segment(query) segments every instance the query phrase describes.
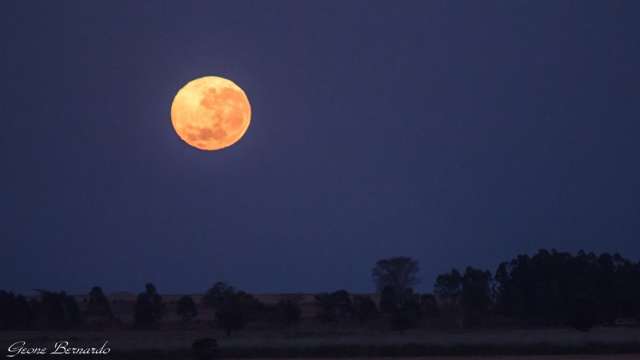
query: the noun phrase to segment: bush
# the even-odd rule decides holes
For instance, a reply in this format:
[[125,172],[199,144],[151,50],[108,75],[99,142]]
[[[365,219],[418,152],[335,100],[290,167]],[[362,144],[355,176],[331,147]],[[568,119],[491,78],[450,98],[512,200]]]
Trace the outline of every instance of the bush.
[[364,323],[374,318],[378,315],[378,310],[375,303],[370,296],[363,295],[359,295],[354,297],[353,305],[354,311],[356,317],[360,323]]
[[278,302],[276,306],[276,310],[279,318],[282,323],[286,326],[290,326],[299,322],[300,321],[301,311],[298,301],[294,299],[283,299]]
[[64,291],[59,293],[40,290],[41,295],[41,299],[37,306],[38,312],[37,316],[41,320],[44,327],[52,329],[69,329],[80,325],[83,319],[78,305],[74,298],[68,295]]
[[183,321],[187,322],[191,320],[196,317],[198,313],[196,305],[193,300],[190,296],[182,296],[177,303],[176,312],[181,318],[182,316]]
[[339,290],[332,293],[323,293],[315,296],[316,302],[320,309],[318,314],[318,318],[326,322],[336,322],[349,319],[353,314],[353,307],[349,293],[344,290]]
[[27,300],[21,295],[17,296],[10,292],[0,291],[0,330],[17,330],[28,329],[33,325],[34,319],[34,311]]

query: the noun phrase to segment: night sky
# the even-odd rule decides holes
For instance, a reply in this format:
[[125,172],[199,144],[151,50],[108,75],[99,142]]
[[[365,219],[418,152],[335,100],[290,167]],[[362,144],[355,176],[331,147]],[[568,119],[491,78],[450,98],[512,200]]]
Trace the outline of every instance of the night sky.
[[[638,1],[254,1],[172,1],[3,1],[0,5],[0,123],[0,239],[1,243],[0,288],[22,292],[37,288],[85,293],[95,284],[107,291],[142,291],[145,282],[153,281],[161,293],[202,292],[219,279],[249,292],[319,292],[343,288],[355,292],[373,291],[370,270],[377,259],[398,255],[415,256],[421,266],[419,291],[431,291],[436,274],[468,265],[494,270],[498,263],[543,247],[569,251],[619,252],[635,261],[640,260],[640,26]],[[186,82],[206,74],[230,78],[244,89],[252,104],[252,123],[244,138],[230,148],[215,152],[198,151],[182,142],[172,128],[169,109],[174,95]]]

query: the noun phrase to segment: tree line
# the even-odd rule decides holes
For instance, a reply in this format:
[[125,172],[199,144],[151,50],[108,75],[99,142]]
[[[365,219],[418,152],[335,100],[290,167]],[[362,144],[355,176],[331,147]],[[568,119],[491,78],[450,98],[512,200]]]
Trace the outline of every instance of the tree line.
[[[418,327],[426,322],[440,320],[460,327],[495,326],[499,319],[526,326],[572,326],[583,331],[599,324],[611,324],[620,318],[640,318],[640,263],[630,261],[618,255],[585,253],[581,251],[575,255],[565,252],[541,250],[532,256],[520,255],[510,261],[499,264],[493,275],[490,271],[468,267],[462,271],[455,269],[437,276],[431,293],[419,293],[414,290],[418,283],[419,263],[410,257],[394,257],[377,261],[372,270],[372,278],[376,288],[376,296],[350,294],[345,290],[315,294],[316,320],[328,324],[348,324],[352,326],[370,326],[374,323],[396,331]],[[88,320],[100,319],[104,323],[118,326],[122,325],[112,311],[110,303],[99,286],[90,290],[85,309],[81,310],[74,297],[62,292],[39,290],[41,296],[31,299],[0,290],[0,330],[17,329],[66,329],[84,326]],[[221,328],[229,335],[244,328],[252,322],[265,322],[284,329],[293,326],[301,321],[301,298],[297,296],[284,297],[275,304],[264,304],[252,295],[222,282],[217,282],[202,296],[202,305],[213,310],[215,314],[213,325]],[[133,327],[144,329],[156,328],[167,313],[166,304],[153,284],[147,284],[135,301]],[[198,316],[198,307],[191,296],[183,296],[177,302],[174,310],[184,323],[189,323]]]

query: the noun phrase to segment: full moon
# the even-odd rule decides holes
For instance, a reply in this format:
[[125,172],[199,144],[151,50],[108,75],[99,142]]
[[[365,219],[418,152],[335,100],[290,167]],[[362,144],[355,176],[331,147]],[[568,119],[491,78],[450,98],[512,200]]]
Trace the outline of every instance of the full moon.
[[237,85],[230,80],[214,76],[205,76],[191,81],[182,87],[176,94],[171,106],[171,118],[173,127],[180,138],[188,144],[201,150],[219,150],[230,146],[240,140],[249,127],[251,116],[251,107],[245,92]]

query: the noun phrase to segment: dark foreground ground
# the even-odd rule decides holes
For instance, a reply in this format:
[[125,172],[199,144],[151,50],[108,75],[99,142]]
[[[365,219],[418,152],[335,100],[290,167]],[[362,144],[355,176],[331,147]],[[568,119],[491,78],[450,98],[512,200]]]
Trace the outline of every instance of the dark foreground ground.
[[[410,359],[417,360],[453,360],[451,359],[460,360],[636,360],[640,359],[640,353],[636,354],[614,355],[580,355],[538,356],[494,356],[490,357],[476,356],[466,356],[451,358],[453,357],[442,357],[438,356],[432,357],[415,357]],[[391,360],[395,358],[381,357],[379,358],[370,358],[368,359],[383,360]],[[322,359],[318,358],[317,360],[330,360],[336,358],[324,358]],[[265,358],[262,360],[270,360],[272,359]]]
[[[153,360],[171,359],[175,360],[192,359],[191,346],[196,339],[207,337],[217,339],[221,357],[226,359],[253,358],[300,358],[333,359],[365,358],[388,359],[402,357],[437,359],[483,359],[487,357],[498,360],[519,359],[565,360],[584,359],[640,360],[640,328],[597,328],[587,333],[566,329],[539,329],[483,330],[458,332],[426,331],[408,331],[404,333],[362,332],[269,332],[245,331],[228,337],[217,331],[186,331],[171,330],[139,331],[129,330],[82,332],[50,332],[32,331],[0,332],[0,357],[5,357],[9,345],[17,341],[26,341],[29,346],[44,346],[51,349],[56,341],[67,341],[78,347],[100,346],[106,341],[112,350],[109,355],[93,356],[87,358]],[[85,357],[73,356],[77,359]]]

